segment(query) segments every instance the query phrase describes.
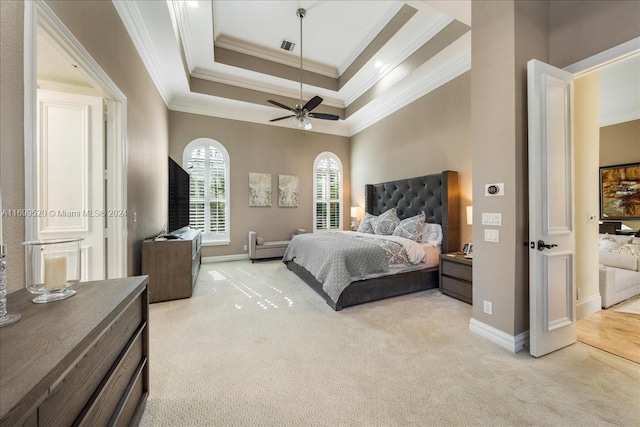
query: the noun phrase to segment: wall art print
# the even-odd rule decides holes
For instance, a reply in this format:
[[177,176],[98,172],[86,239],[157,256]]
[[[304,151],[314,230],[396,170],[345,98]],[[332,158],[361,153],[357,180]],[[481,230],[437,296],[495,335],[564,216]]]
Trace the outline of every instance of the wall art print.
[[281,207],[299,207],[299,180],[298,176],[286,175],[279,175],[279,192],[278,205]]
[[629,164],[610,166],[600,168],[600,215],[601,219],[640,219],[640,163]]
[[271,174],[263,173],[249,173],[249,206],[266,207],[272,206],[272,181]]

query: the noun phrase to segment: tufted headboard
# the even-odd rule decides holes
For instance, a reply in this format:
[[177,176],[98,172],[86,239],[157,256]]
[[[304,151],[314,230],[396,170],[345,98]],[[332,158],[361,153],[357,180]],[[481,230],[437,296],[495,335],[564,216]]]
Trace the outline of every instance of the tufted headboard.
[[460,250],[459,223],[458,178],[456,171],[443,171],[442,173],[376,184],[369,184],[365,186],[365,208],[367,213],[378,215],[395,206],[400,220],[419,214],[423,210],[426,215],[426,222],[442,224],[443,234],[442,253]]

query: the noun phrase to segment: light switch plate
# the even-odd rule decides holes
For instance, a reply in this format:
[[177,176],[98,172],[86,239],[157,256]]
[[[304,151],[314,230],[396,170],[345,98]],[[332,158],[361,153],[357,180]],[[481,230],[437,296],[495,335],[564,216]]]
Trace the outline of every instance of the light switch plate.
[[502,214],[500,213],[482,213],[482,225],[502,226]]
[[484,240],[487,242],[491,242],[498,243],[499,241],[499,230],[491,229],[485,229],[484,232]]

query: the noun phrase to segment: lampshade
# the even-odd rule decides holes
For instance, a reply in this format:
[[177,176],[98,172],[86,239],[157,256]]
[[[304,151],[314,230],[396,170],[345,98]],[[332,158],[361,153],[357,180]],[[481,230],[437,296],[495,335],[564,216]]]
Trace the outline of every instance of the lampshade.
[[350,212],[351,219],[352,218],[357,218],[358,216],[358,207],[351,207]]
[[472,206],[468,206],[466,207],[467,217],[467,223],[468,225],[472,225],[473,223],[473,217],[472,210],[473,210]]

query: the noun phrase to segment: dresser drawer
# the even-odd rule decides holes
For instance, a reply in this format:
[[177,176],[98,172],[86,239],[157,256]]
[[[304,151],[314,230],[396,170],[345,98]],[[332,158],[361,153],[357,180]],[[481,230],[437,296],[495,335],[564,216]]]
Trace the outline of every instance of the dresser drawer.
[[91,401],[89,406],[81,417],[80,426],[103,426],[108,425],[116,410],[120,401],[144,357],[143,344],[143,333],[144,327],[142,327],[126,350],[123,357],[118,361],[115,369],[104,384],[102,389],[94,396],[95,400]]
[[118,358],[118,356],[139,327],[142,322],[142,295],[139,295],[115,321],[76,364],[51,389],[50,396],[39,406],[39,425],[46,426],[56,426],[71,425],[84,407]]
[[445,276],[441,276],[441,281],[440,288],[443,293],[448,294],[450,293],[459,298],[469,303],[473,302],[472,301],[472,284],[469,282],[458,280],[457,279]]
[[457,278],[468,281],[472,281],[472,266],[468,265],[461,264],[457,262],[446,261],[441,263],[442,275],[451,276]]

